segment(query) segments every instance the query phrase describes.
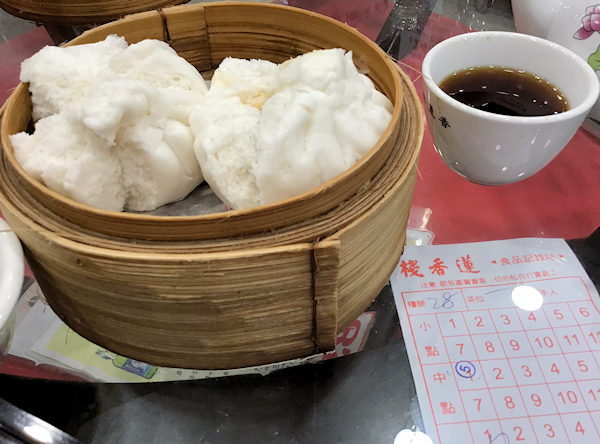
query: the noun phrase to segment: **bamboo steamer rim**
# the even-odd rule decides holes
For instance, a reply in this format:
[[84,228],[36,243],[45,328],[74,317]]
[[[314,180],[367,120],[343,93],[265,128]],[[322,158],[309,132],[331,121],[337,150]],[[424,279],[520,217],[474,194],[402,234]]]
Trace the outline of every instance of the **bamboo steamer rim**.
[[[353,177],[359,174],[363,166],[373,159],[398,126],[402,105],[402,86],[396,71],[396,65],[376,44],[353,28],[321,14],[283,5],[237,2],[220,2],[200,5],[177,6],[158,11],[131,15],[116,22],[107,24],[86,32],[66,45],[74,45],[88,40],[95,33],[102,35],[103,30],[121,24],[125,26],[129,22],[155,13],[165,27],[167,22],[164,17],[184,10],[193,11],[198,9],[218,11],[218,8],[259,8],[266,14],[277,11],[281,13],[285,11],[318,20],[344,30],[379,55],[393,83],[393,97],[388,97],[394,105],[391,121],[377,142],[360,160],[347,170],[322,185],[290,198],[262,206],[219,213],[191,216],[159,216],[102,210],[73,200],[57,193],[31,177],[17,161],[9,138],[8,119],[4,118],[0,130],[0,139],[10,167],[15,170],[22,180],[37,193],[57,203],[63,208],[69,208],[73,213],[78,212],[90,218],[111,221],[118,225],[131,226],[130,232],[135,237],[137,232],[134,228],[147,224],[151,225],[158,224],[162,227],[175,231],[174,224],[184,225],[202,223],[223,226],[232,221],[254,219],[258,216],[266,217],[286,211],[301,211],[303,203],[317,199],[323,200],[322,213],[332,208],[340,202],[329,202],[327,198],[330,192],[341,184],[351,183]],[[28,94],[27,85],[21,82],[6,102],[5,116],[13,116],[24,94]],[[286,222],[282,220],[270,226],[250,226],[238,231],[227,233],[227,237],[249,234],[286,226]],[[204,239],[202,232],[195,234],[195,239]],[[163,28],[163,34],[169,36],[168,30]],[[210,41],[210,30],[208,36]]]
[[136,0],[135,2],[118,0],[88,0],[84,2],[77,1],[53,0],[42,1],[38,0],[0,0],[0,7],[14,16],[46,24],[67,25],[86,25],[103,23],[121,18],[127,15],[172,5],[176,5],[189,2],[189,0]]
[[[7,209],[9,214],[16,217],[32,231],[44,237],[48,242],[82,255],[93,255],[99,257],[119,258],[125,260],[131,260],[176,262],[206,259],[213,257],[237,258],[261,255],[265,252],[288,251],[299,247],[313,249],[322,241],[335,238],[358,223],[362,215],[338,231],[322,239],[316,238],[310,241],[288,244],[277,244],[233,250],[226,249],[217,251],[188,253],[179,251],[167,253],[168,252],[122,250],[98,245],[94,245],[66,237],[49,229],[36,220],[27,216],[8,199],[2,191],[3,171],[0,171],[0,206]],[[406,74],[396,65],[396,69],[407,93],[404,97],[405,104],[419,110],[414,114],[416,134],[410,137],[417,137],[412,142],[413,150],[407,163],[398,180],[391,187],[396,188],[402,186],[407,179],[408,172],[414,169],[419,158],[424,129],[424,119],[417,91]],[[3,116],[3,108],[0,108],[0,120]],[[382,205],[382,202],[377,202],[373,206]],[[6,151],[2,157],[6,159]]]

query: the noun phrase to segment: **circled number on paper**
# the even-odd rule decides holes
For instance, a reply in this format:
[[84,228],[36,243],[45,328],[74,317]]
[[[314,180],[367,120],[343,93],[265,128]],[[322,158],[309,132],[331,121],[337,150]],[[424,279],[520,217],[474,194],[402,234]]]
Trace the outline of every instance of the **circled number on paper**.
[[473,377],[476,373],[476,368],[474,364],[469,361],[458,361],[455,365],[455,370],[457,374],[461,377],[469,379]]

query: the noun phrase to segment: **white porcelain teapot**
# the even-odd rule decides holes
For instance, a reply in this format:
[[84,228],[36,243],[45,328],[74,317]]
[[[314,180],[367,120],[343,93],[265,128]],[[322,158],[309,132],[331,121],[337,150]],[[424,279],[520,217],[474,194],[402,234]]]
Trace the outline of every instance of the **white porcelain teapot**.
[[[575,52],[590,64],[600,77],[600,0],[512,0],[513,14],[517,31],[523,33],[537,36],[557,43]],[[600,123],[600,100],[592,109],[589,116]]]

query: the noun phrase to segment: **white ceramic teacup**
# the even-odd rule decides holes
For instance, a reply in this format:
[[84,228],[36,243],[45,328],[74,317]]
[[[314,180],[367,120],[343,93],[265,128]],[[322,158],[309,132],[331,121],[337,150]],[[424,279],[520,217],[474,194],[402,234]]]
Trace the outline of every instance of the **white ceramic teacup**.
[[[575,133],[598,98],[600,87],[596,74],[583,60],[570,50],[549,41],[528,35],[506,32],[474,32],[453,37],[440,43],[430,50],[424,59],[422,68],[425,85],[425,109],[428,125],[434,140],[435,149],[452,169],[472,182],[488,185],[510,184],[525,179],[543,168],[561,151]],[[438,86],[446,77],[460,70],[478,66],[509,67],[526,71],[544,78],[561,90],[569,103],[569,110],[548,116],[524,117],[495,114],[470,107],[452,98]]]

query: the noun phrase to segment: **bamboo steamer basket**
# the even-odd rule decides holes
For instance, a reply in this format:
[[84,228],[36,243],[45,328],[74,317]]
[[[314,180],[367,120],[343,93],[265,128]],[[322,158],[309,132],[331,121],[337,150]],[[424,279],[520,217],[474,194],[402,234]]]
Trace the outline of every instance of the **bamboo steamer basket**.
[[[423,129],[421,105],[412,84],[394,64],[391,80],[383,67],[373,81],[394,101],[395,128],[388,128],[388,133],[367,156],[384,151],[383,162],[351,192],[335,193],[343,181],[322,187],[338,199],[324,209],[270,228],[240,232],[232,238],[227,229],[214,235],[173,238],[170,226],[177,218],[159,217],[152,221],[156,234],[141,238],[127,231],[145,223],[143,215],[135,222],[128,220],[111,233],[86,224],[88,219],[62,213],[39,189],[14,162],[8,137],[17,121],[23,130],[31,116],[27,96],[17,89],[6,106],[2,119],[2,155],[0,159],[0,209],[24,244],[28,260],[50,305],[69,326],[90,340],[120,354],[157,365],[209,369],[243,367],[301,357],[334,348],[337,334],[369,306],[385,284],[402,252]],[[80,37],[79,43],[101,39],[109,33],[125,34],[131,42],[152,34],[150,23],[168,24],[151,36],[164,37],[185,57],[207,72],[227,55],[254,57],[262,44],[269,49],[261,56],[278,62],[288,57],[267,44],[271,41],[262,31],[246,32],[234,19],[266,7],[259,16],[274,14],[279,30],[303,17],[344,28],[356,38],[358,33],[328,18],[287,7],[227,3],[168,8],[160,15],[146,12],[99,28]],[[207,58],[194,48],[199,40],[183,32],[185,43],[173,37],[181,28],[197,35],[201,23],[222,23],[232,24],[242,38],[206,28],[213,46]],[[259,223],[290,203],[301,208],[322,195],[313,191],[285,202],[242,212],[248,224]],[[223,224],[223,218],[191,218],[179,226],[199,227]],[[297,54],[317,47],[340,46],[349,49],[348,45],[311,42],[296,46]],[[368,42],[355,50],[355,58],[368,60],[361,49],[367,51],[373,46]],[[336,33],[327,26],[319,32],[331,40]],[[383,54],[380,64],[366,66],[389,66]],[[289,13],[296,18],[288,23],[283,18]],[[74,213],[79,205],[68,202]],[[299,33],[287,31],[295,39]]]
[[189,0],[91,0],[84,1],[78,0],[0,0],[0,8],[15,16],[41,23],[53,24],[66,26],[75,25],[101,24],[124,17],[126,15],[189,2]]
[[161,13],[154,11],[135,15],[94,29],[73,40],[70,44],[88,43],[98,41],[113,33],[122,35],[131,43],[147,38],[167,40],[176,51],[203,72],[211,72],[227,56],[246,58],[264,58],[278,63],[314,49],[337,47],[353,50],[355,63],[369,74],[377,87],[396,105],[389,126],[374,147],[352,168],[319,187],[290,199],[256,209],[234,211],[198,216],[168,218],[169,224],[165,224],[165,217],[103,211],[73,201],[50,190],[27,174],[15,160],[8,135],[21,131],[26,128],[31,119],[31,104],[26,84],[19,85],[6,104],[6,115],[1,128],[2,143],[5,147],[10,165],[23,179],[23,184],[35,198],[61,217],[94,231],[116,236],[156,240],[187,240],[232,237],[265,232],[323,214],[351,196],[376,174],[388,157],[397,138],[402,90],[396,67],[376,44],[355,30],[330,18],[299,9],[276,5],[237,3],[211,3],[204,5],[188,5],[164,9]]

